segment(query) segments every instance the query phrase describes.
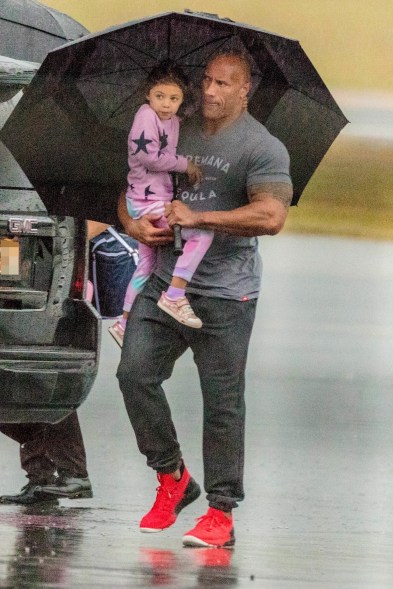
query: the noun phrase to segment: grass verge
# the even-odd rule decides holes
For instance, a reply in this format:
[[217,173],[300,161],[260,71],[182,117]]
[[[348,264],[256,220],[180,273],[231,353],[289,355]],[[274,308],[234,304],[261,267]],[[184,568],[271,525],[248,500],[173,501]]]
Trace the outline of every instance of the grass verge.
[[314,233],[386,240],[393,240],[393,143],[372,140],[351,138],[344,136],[337,139],[324,158],[305,190],[297,206],[291,208],[284,232],[296,233]]

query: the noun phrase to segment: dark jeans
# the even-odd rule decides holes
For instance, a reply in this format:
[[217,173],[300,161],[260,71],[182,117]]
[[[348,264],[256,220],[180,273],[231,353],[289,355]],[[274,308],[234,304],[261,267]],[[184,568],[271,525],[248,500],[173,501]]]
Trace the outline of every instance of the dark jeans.
[[70,416],[57,424],[31,423],[17,424],[13,423],[7,424],[0,424],[0,431],[20,444],[20,450],[21,466],[27,473],[28,478],[35,483],[48,484],[53,483],[56,470],[61,475],[76,477],[87,477],[86,455],[77,413],[73,412]]
[[133,305],[126,328],[121,359],[117,374],[128,414],[135,433],[139,449],[147,458],[147,464],[160,473],[172,472],[178,469],[181,453],[169,407],[161,383],[170,377],[176,360],[190,347],[198,369],[203,399],[203,449],[205,480],[205,488],[210,506],[226,510],[236,506],[244,497],[243,480],[245,403],[244,398],[246,357],[256,309],[256,300],[242,302],[194,295],[188,296],[195,313],[203,320],[203,327],[199,329],[190,328],[177,322],[157,307],[157,301],[167,285],[157,277],[153,275]]

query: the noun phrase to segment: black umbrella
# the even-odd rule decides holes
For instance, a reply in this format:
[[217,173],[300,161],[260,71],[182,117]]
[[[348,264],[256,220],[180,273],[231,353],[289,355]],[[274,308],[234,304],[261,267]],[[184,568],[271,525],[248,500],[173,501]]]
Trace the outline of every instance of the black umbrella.
[[[78,38],[89,32],[84,27],[68,16],[45,6],[34,0],[1,0],[0,7],[0,130],[14,108],[18,98],[17,94],[31,79],[36,70],[49,51],[63,44],[67,41]],[[37,195],[32,189],[30,183],[11,154],[0,140],[0,208],[4,210],[40,210],[44,207]],[[14,58],[15,75],[11,76],[12,70],[6,68],[6,62],[12,63]]]
[[48,52],[68,41],[79,38],[89,32],[83,26],[70,17],[56,10],[43,5],[35,0],[2,0],[0,4],[0,54],[18,59],[42,62]]
[[116,218],[116,205],[119,193],[124,186],[127,172],[127,135],[134,115],[144,98],[140,92],[141,84],[154,66],[163,59],[170,59],[181,65],[195,87],[199,87],[206,63],[217,51],[240,50],[249,52],[253,67],[253,86],[249,102],[249,111],[286,145],[291,158],[291,173],[294,185],[293,205],[297,203],[304,188],[326,152],[347,121],[315,69],[298,42],[266,31],[210,15],[186,12],[180,13],[172,12],[128,23],[68,44],[50,53],[1,133],[3,140],[17,159],[52,214],[65,214],[111,222]]

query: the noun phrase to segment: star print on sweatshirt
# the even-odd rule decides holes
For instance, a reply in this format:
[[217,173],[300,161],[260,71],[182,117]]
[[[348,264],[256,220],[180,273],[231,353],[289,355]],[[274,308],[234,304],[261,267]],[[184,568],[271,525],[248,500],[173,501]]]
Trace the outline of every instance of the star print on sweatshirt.
[[136,200],[162,200],[171,201],[173,194],[173,186],[170,172],[185,172],[187,167],[187,158],[176,154],[179,132],[179,117],[175,116],[168,120],[162,121],[148,104],[143,104],[136,114],[128,138],[128,160],[129,168],[127,197]]

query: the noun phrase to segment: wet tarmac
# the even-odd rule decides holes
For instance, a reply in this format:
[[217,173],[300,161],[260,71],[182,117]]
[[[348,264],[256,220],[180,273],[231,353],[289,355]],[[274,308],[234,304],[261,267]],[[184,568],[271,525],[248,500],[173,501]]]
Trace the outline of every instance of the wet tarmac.
[[[114,375],[120,352],[105,328],[100,369],[94,389],[80,411],[94,493],[94,499],[64,500],[50,508],[0,506],[0,588],[152,588],[289,588],[391,588],[393,584],[393,359],[393,243],[285,235],[261,239],[266,272],[249,357],[247,405],[246,499],[235,512],[236,549],[183,549],[180,537],[207,508],[202,497],[182,512],[173,528],[159,534],[139,534],[138,521],[154,499],[156,482],[138,452]],[[194,477],[203,484],[201,454],[201,403],[197,375],[190,354],[183,356],[166,387],[186,461]],[[1,494],[15,491],[24,484],[16,443],[1,437]]]

